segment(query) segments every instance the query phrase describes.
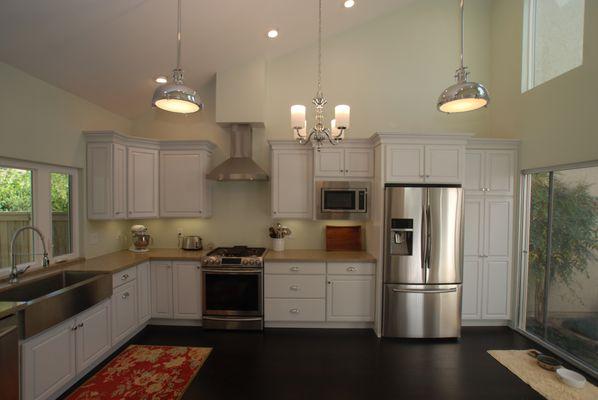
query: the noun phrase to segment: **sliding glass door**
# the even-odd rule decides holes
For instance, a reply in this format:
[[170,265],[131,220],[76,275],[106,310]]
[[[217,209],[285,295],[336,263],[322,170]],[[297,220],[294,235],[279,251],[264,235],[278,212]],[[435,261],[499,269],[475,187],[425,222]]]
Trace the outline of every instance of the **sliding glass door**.
[[598,370],[598,163],[524,172],[523,192],[526,203],[523,222],[524,243],[522,265],[524,289],[520,308],[521,312],[520,327],[536,338],[578,361],[595,374]]

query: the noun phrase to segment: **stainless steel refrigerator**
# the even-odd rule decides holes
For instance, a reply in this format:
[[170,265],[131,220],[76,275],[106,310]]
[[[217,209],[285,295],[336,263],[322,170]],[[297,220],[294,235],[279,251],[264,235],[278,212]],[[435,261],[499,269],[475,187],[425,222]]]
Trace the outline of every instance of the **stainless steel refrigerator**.
[[453,185],[400,185],[388,184],[385,188],[385,223],[383,311],[383,337],[425,338],[448,338],[460,336],[461,315],[463,247],[463,189]]

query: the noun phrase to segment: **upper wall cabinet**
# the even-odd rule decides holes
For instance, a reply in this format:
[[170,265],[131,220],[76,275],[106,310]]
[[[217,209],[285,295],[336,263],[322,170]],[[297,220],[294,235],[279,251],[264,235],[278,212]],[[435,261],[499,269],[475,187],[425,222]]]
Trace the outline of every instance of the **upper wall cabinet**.
[[290,142],[269,142],[272,148],[271,175],[271,205],[273,218],[288,218],[309,219],[313,218],[313,152],[310,147],[306,147]]
[[126,218],[126,194],[127,158],[126,149],[124,145],[116,143],[90,143],[87,147],[87,179],[88,219],[121,219]]
[[211,195],[210,186],[205,177],[210,165],[211,155],[215,146],[209,141],[159,141],[128,137],[114,132],[86,132],[87,146],[87,186],[88,218],[93,219],[155,218],[159,216],[168,217],[211,217]]
[[151,149],[133,147],[129,147],[127,152],[128,156],[128,161],[127,165],[128,169],[128,218],[153,218],[158,217],[158,191],[159,187],[158,178],[158,172],[159,162],[157,150]]
[[211,217],[211,184],[205,177],[209,169],[211,155],[207,150],[198,149],[194,150],[160,150],[160,217]]
[[496,150],[468,149],[466,152],[466,175],[464,187],[469,194],[513,195],[514,191],[516,167],[516,150]]
[[373,149],[366,147],[338,147],[326,148],[314,152],[315,164],[315,178],[335,178],[337,177],[350,178],[354,177],[359,178],[368,178],[373,176],[374,168],[374,160]]
[[391,144],[386,147],[386,182],[393,183],[462,183],[464,175],[464,146],[440,144],[436,145],[410,144]]

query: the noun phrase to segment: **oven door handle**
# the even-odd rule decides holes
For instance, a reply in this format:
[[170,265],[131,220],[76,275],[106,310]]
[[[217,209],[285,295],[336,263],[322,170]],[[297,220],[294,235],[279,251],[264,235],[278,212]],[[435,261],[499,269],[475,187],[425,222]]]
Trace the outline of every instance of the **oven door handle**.
[[206,320],[221,321],[232,321],[237,322],[256,321],[260,321],[264,318],[260,317],[249,317],[245,318],[227,317],[218,317],[208,316],[204,316],[201,318]]
[[262,269],[257,268],[247,269],[220,269],[208,268],[202,267],[202,271],[207,273],[228,274],[234,275],[243,274],[253,274],[260,273],[264,270]]

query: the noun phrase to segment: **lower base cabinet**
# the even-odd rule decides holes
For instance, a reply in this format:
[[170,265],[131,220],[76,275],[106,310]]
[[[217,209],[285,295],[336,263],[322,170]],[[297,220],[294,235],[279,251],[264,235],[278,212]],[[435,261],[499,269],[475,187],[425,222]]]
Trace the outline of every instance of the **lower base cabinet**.
[[463,273],[463,285],[462,318],[469,321],[497,321],[508,320],[510,316],[510,299],[511,295],[510,284],[510,261],[504,258],[466,257],[464,262]]
[[150,270],[151,274],[151,315],[153,318],[168,319],[200,319],[202,315],[201,298],[201,267],[199,262],[183,261],[152,261]]
[[373,321],[374,317],[375,291],[374,276],[343,276],[345,275],[333,276],[328,275],[327,306],[327,321],[337,321],[341,322],[360,321]]
[[76,378],[77,374],[85,369],[109,351],[111,347],[110,334],[110,301],[106,300],[81,314],[45,331],[21,344],[22,400],[40,400],[49,398],[57,391]]
[[137,302],[137,282],[134,280],[114,289],[112,299],[112,344],[114,345],[118,343],[126,337],[136,329],[138,325]]

